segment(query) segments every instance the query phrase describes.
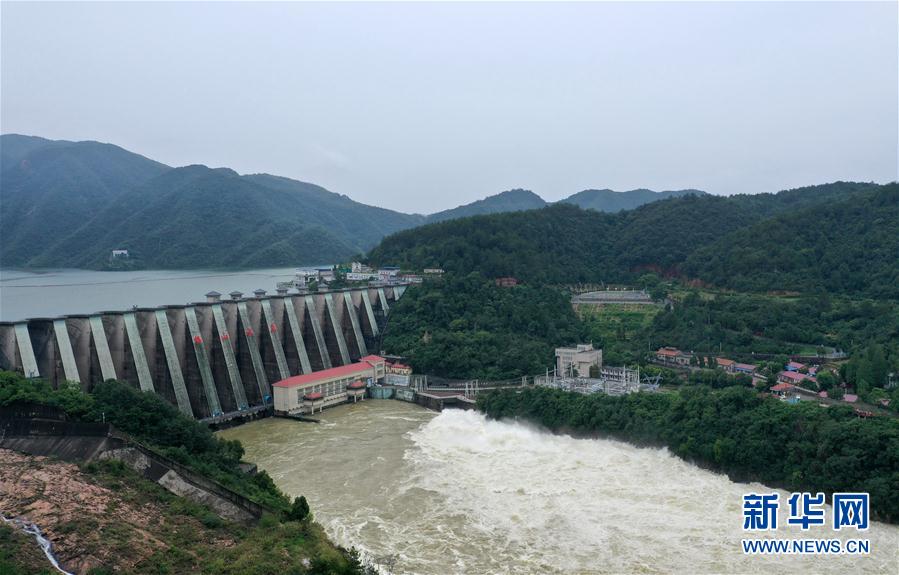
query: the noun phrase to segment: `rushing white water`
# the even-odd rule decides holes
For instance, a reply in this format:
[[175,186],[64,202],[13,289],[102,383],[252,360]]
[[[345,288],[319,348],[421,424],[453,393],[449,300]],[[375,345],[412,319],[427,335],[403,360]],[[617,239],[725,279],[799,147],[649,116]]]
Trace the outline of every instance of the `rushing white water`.
[[789,572],[830,573],[896,573],[899,568],[899,528],[877,523],[864,534],[831,531],[828,525],[803,533],[797,528],[785,527],[786,511],[780,519],[781,529],[770,536],[785,538],[868,538],[872,544],[870,556],[752,557],[742,554],[742,494],[751,491],[772,491],[760,485],[739,484],[691,465],[660,449],[640,449],[616,441],[576,439],[553,435],[516,423],[488,421],[480,413],[451,410],[435,415],[414,406],[390,401],[370,401],[324,412],[322,426],[266,419],[224,432],[228,437],[242,439],[249,459],[270,472],[280,487],[295,495],[306,494],[318,519],[340,544],[359,546],[374,557],[396,555],[396,573],[746,573]]
[[20,529],[25,533],[33,537],[41,548],[44,554],[56,570],[65,575],[75,575],[63,569],[60,565],[52,550],[52,543],[44,537],[40,529],[37,525],[15,518],[8,518],[0,514],[0,519],[9,524]]

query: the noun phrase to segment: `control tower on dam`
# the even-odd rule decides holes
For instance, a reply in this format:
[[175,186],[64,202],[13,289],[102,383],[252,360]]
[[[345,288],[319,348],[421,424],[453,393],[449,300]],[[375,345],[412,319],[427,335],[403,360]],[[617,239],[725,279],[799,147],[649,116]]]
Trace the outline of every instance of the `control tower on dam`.
[[34,318],[19,322],[0,322],[0,369],[18,371],[30,377],[41,377],[55,387],[66,381],[78,382],[86,392],[98,383],[110,379],[123,380],[143,390],[159,394],[185,414],[200,419],[261,409],[272,405],[272,383],[288,377],[350,364],[378,350],[381,335],[390,307],[403,295],[406,285],[358,288],[288,295],[284,289],[272,296],[260,289],[248,297],[237,291],[225,297],[214,291],[206,295],[206,302],[51,318]]

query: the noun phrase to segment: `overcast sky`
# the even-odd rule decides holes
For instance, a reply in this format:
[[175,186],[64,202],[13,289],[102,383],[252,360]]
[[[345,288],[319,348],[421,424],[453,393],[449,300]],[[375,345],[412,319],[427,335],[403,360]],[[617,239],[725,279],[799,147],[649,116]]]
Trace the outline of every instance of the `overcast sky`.
[[173,166],[195,163],[230,167],[241,173],[267,172],[313,182],[363,202],[404,211],[433,212],[515,187],[531,189],[550,201],[587,188],[698,188],[720,194],[764,192],[840,179],[886,182],[897,179],[899,113],[896,2],[871,3],[499,4],[242,4],[238,3],[62,4],[2,2],[1,131],[60,139],[108,141]]

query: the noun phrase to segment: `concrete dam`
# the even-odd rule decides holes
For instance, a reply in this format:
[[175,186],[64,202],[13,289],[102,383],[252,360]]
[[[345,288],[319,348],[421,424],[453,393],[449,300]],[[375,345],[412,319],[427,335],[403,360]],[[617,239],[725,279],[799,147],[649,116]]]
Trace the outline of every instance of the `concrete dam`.
[[292,376],[348,364],[378,349],[390,306],[402,296],[406,285],[347,289],[288,295],[284,289],[272,297],[261,289],[246,299],[241,292],[232,292],[226,301],[216,292],[208,293],[207,302],[49,318],[34,318],[19,322],[0,322],[0,369],[18,371],[29,377],[41,377],[55,387],[66,381],[78,382],[86,392],[99,382],[115,378],[163,397],[186,415],[202,420],[262,410],[272,403],[271,383]]

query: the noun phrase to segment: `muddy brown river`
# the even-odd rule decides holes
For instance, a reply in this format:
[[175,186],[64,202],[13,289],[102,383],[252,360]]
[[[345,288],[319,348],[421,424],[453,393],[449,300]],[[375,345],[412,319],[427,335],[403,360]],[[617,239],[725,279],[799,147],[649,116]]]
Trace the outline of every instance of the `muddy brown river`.
[[523,573],[899,573],[899,527],[876,523],[865,533],[833,532],[828,524],[805,533],[785,525],[786,511],[782,509],[781,528],[769,536],[783,538],[868,538],[872,547],[868,556],[745,556],[742,551],[742,494],[752,491],[774,491],[757,484],[737,484],[720,475],[695,467],[660,449],[640,449],[621,442],[555,436],[517,423],[488,421],[480,413],[451,410],[438,414],[414,405],[392,400],[369,400],[324,411],[320,425],[270,418],[220,432],[222,436],[243,442],[247,459],[267,471],[287,494],[307,496],[316,518],[337,543],[356,547],[394,572],[426,575]]

